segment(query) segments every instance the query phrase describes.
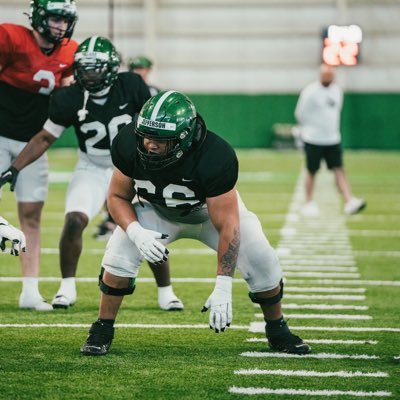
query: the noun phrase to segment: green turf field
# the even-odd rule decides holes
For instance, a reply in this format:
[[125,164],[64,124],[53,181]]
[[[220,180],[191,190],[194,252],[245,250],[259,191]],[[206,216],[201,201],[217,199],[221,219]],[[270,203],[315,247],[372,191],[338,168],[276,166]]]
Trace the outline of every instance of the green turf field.
[[[289,399],[318,399],[326,395],[329,399],[382,398],[400,399],[400,366],[391,359],[400,353],[400,152],[345,152],[346,168],[355,194],[366,198],[369,206],[363,213],[347,218],[343,217],[341,200],[335,191],[332,176],[322,171],[317,188],[317,199],[321,208],[321,217],[310,221],[300,216],[302,154],[295,151],[238,151],[240,162],[239,191],[248,208],[256,212],[271,243],[279,251],[286,278],[284,311],[294,332],[309,341],[313,349],[311,357],[280,357],[267,348],[259,311],[248,299],[246,286],[237,274],[233,289],[233,327],[219,336],[207,328],[207,315],[199,313],[214,284],[200,279],[215,277],[215,255],[196,242],[184,240],[170,246],[175,291],[185,304],[184,312],[169,313],[158,309],[155,283],[151,281],[151,270],[143,264],[135,294],[126,298],[117,320],[116,334],[110,353],[105,357],[94,358],[80,356],[79,349],[86,337],[89,325],[97,318],[99,292],[94,279],[78,282],[78,302],[68,311],[59,310],[49,313],[22,311],[17,308],[21,281],[6,278],[21,276],[18,259],[0,253],[0,399],[244,399],[248,398]],[[50,301],[58,288],[59,270],[57,248],[63,222],[63,211],[66,182],[52,182],[43,216],[41,277],[50,279],[40,282],[41,293]],[[89,226],[84,237],[84,249],[78,269],[78,278],[95,278],[98,274],[105,244],[91,238],[100,215]],[[54,150],[49,153],[51,172],[71,172],[76,160],[76,151]],[[13,195],[5,188],[0,205],[0,214],[18,226]],[[194,278],[187,283],[181,278]]]

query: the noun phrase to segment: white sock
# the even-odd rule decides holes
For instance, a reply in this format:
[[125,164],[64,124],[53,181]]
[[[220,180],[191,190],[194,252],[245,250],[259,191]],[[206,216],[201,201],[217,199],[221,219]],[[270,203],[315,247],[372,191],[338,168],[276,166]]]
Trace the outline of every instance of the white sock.
[[71,277],[67,278],[62,278],[59,290],[58,290],[57,294],[63,294],[72,299],[76,299],[76,278],[74,277]]
[[22,292],[24,296],[31,297],[41,297],[38,286],[39,281],[39,277],[22,277]]
[[169,286],[162,287],[158,287],[158,299],[161,300],[169,299],[172,297],[176,297],[173,291],[172,286],[173,285],[169,285]]

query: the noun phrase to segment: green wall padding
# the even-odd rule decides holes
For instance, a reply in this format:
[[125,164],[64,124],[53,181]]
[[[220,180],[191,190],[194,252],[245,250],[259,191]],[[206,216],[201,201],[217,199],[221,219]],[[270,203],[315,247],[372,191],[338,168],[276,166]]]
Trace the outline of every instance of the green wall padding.
[[344,107],[342,115],[342,135],[344,147],[359,149],[363,148],[396,150],[400,149],[400,93],[384,94],[380,94],[350,93],[345,95]]
[[[278,123],[294,124],[294,110],[299,94],[272,94],[256,95],[234,94],[189,94],[201,115],[205,118],[208,128],[226,138],[233,146],[238,148],[271,147],[273,136],[273,124]],[[400,149],[400,93],[346,93],[342,116],[342,137],[344,147],[358,149],[366,148],[377,149]],[[71,127],[55,142],[54,147],[77,147],[77,140]]]
[[70,147],[77,148],[78,146],[78,142],[77,138],[75,134],[75,131],[73,127],[71,127],[66,129],[60,137],[54,142],[52,146],[53,148],[60,147]]

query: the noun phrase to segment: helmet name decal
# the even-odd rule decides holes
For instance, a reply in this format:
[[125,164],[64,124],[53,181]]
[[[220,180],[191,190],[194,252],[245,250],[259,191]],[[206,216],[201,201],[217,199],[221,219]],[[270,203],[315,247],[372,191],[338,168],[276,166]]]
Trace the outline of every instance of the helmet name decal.
[[108,61],[110,58],[108,54],[99,52],[88,51],[86,52],[76,53],[75,56],[75,60],[81,60],[86,63],[95,63],[97,59],[104,61]]
[[143,118],[144,117],[139,116],[138,119],[138,125],[147,126],[145,127],[155,128],[163,130],[175,131],[176,129],[176,125],[175,123],[161,122]]

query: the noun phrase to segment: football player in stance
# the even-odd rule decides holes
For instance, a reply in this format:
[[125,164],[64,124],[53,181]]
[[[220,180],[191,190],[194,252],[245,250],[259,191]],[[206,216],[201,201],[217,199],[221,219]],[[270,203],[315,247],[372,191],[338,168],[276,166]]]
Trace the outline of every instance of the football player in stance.
[[[40,132],[34,136],[10,167],[19,171],[41,156],[62,133],[66,127],[73,126],[79,142],[79,159],[67,190],[65,212],[65,220],[59,246],[62,279],[60,287],[52,302],[53,308],[67,308],[75,303],[77,295],[75,278],[78,262],[82,249],[82,235],[90,220],[99,213],[105,201],[113,167],[110,151],[112,141],[122,127],[131,122],[134,114],[139,112],[144,103],[150,96],[147,86],[139,75],[127,72],[118,74],[120,62],[116,49],[107,38],[92,36],[81,43],[75,53],[74,70],[75,84],[59,90],[52,96],[49,108],[49,117]],[[170,282],[168,264],[164,264],[154,273],[158,284],[158,274],[168,282],[159,288],[159,304],[182,310],[183,305],[173,292]]]
[[[153,66],[153,62],[148,58],[144,56],[139,56],[128,60],[128,70],[137,74],[140,75],[147,85],[149,89],[151,96],[153,96],[159,93],[160,89],[154,86],[149,83],[149,77]],[[97,230],[93,236],[98,240],[108,240],[116,227],[116,225],[105,204],[104,209],[104,218],[102,222],[98,225]]]
[[112,158],[115,166],[108,194],[108,207],[118,226],[109,241],[103,258],[99,282],[101,296],[98,320],[92,324],[87,339],[80,351],[85,355],[106,355],[114,337],[114,322],[124,296],[134,292],[139,267],[143,259],[156,263],[166,261],[169,252],[165,246],[178,239],[187,238],[198,240],[217,251],[217,264],[215,288],[204,304],[202,312],[209,310],[209,326],[216,332],[222,332],[232,323],[232,279],[237,265],[249,288],[251,301],[260,305],[266,322],[266,334],[271,348],[280,351],[298,354],[310,353],[310,347],[290,331],[282,315],[281,300],[283,292],[282,273],[278,258],[265,236],[257,216],[246,209],[235,187],[238,175],[238,160],[232,147],[220,137],[206,129],[205,124],[189,98],[176,91],[162,92],[148,100],[134,121],[122,129],[113,141]]
[[16,179],[19,171],[14,167],[7,169],[29,141],[42,127],[47,118],[49,96],[55,88],[68,84],[72,79],[72,70],[73,56],[78,44],[70,39],[77,19],[76,6],[74,0],[32,0],[30,18],[32,30],[22,26],[11,24],[0,24],[0,172],[3,172],[0,178],[0,187],[7,182],[11,182],[11,191],[15,188],[20,226],[27,238],[27,245],[30,251],[21,255],[22,273],[22,290],[19,300],[20,308],[48,311],[52,310],[52,306],[45,301],[39,291],[38,280],[40,261],[40,223],[42,209],[47,196],[48,176],[47,156],[43,155],[37,161],[21,172],[17,184]]
[[11,241],[11,247],[10,254],[13,255],[18,256],[21,250],[24,252],[26,251],[26,240],[23,232],[13,226],[9,224],[7,220],[0,216],[0,248],[3,253],[6,247],[6,241]]

